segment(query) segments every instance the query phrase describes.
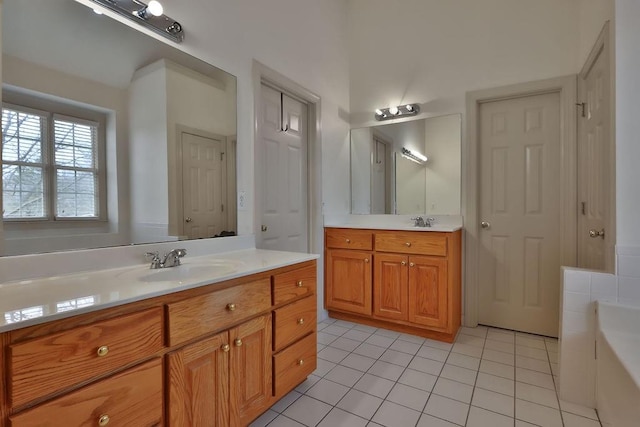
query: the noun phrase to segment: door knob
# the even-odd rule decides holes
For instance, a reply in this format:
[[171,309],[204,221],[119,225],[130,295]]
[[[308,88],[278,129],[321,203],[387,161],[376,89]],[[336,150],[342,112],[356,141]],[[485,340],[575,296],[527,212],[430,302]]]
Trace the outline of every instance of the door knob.
[[605,236],[605,232],[604,229],[598,231],[594,229],[591,229],[589,232],[589,236],[592,238],[602,237],[603,240]]
[[266,225],[262,225],[261,227],[261,231],[264,232],[266,232],[268,228]]
[[192,218],[190,217],[186,217],[185,220],[185,222],[189,223],[192,222]]
[[489,229],[491,226],[489,222],[483,221],[481,223],[481,227],[484,229]]

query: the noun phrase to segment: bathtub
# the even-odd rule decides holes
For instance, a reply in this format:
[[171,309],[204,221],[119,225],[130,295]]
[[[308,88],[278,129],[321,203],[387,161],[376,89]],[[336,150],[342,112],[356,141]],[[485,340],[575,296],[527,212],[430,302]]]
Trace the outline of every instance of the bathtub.
[[598,302],[597,309],[596,354],[597,359],[596,398],[597,409],[603,426],[608,427],[623,427],[640,425],[640,307],[631,307],[612,303]]

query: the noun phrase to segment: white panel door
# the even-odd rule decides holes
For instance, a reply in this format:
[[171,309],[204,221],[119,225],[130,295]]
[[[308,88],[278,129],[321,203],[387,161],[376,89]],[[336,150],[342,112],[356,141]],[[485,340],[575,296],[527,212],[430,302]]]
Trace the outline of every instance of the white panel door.
[[579,114],[578,174],[579,213],[578,218],[578,266],[584,268],[602,270],[606,268],[606,240],[611,239],[606,230],[610,216],[609,192],[611,188],[610,147],[609,63],[608,58],[608,50],[603,48],[598,54],[596,60],[580,81],[581,97],[586,104],[584,108],[584,115]]
[[308,252],[307,175],[307,108],[305,104],[262,84],[261,107],[259,121],[259,133],[260,137],[257,160],[260,164],[259,181],[257,187],[261,201],[260,229],[257,240],[257,247],[265,249],[301,252]]
[[183,232],[189,239],[212,237],[226,229],[227,219],[223,209],[226,198],[226,180],[225,165],[223,159],[225,141],[192,134],[184,132],[181,138],[182,159],[183,205]]
[[479,262],[479,323],[504,328],[552,336],[558,336],[560,264],[561,247],[560,237],[560,94],[552,93],[484,103],[480,105],[480,172],[481,180],[479,194],[481,224]]

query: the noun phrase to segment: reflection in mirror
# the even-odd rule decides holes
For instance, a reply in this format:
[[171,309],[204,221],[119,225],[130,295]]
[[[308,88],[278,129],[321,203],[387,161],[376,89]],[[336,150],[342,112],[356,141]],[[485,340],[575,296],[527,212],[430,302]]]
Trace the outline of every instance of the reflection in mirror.
[[236,81],[234,76],[104,15],[97,15],[89,8],[73,0],[4,0],[2,14],[2,85],[3,117],[2,166],[4,255],[9,255],[232,235],[236,232]]
[[[461,115],[456,114],[444,116],[351,130],[351,214],[415,214],[422,213],[434,215],[460,215],[461,155]],[[402,153],[403,148],[426,156],[428,160],[422,164],[418,159],[411,159]]]

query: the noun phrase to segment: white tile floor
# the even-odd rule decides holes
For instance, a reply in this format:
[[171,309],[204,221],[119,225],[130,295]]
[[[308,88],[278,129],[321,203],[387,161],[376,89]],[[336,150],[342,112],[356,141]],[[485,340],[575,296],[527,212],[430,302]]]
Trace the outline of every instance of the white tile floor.
[[532,426],[601,427],[595,410],[559,401],[557,394],[557,340],[485,327],[461,328],[455,343],[450,344],[348,322],[328,319],[318,324],[318,368],[305,382],[283,398],[251,425],[276,427],[303,426],[339,427],[343,426],[432,427],[458,426],[481,427],[528,427]]

